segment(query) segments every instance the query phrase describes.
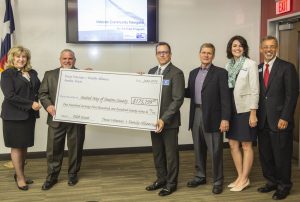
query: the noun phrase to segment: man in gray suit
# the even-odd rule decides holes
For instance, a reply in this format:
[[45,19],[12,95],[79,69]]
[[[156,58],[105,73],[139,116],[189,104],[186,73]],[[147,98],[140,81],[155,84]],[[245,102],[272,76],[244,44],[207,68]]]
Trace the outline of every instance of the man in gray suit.
[[180,123],[180,112],[179,110],[184,100],[184,91],[185,85],[183,72],[171,63],[171,49],[169,43],[161,42],[156,45],[156,55],[159,65],[149,70],[149,74],[162,74],[163,78],[160,114],[160,118],[157,122],[157,129],[155,132],[151,132],[152,147],[157,178],[154,183],[146,187],[147,192],[163,188],[159,193],[160,196],[166,196],[176,191],[179,166],[178,135]]
[[57,122],[53,121],[53,117],[56,113],[55,106],[56,94],[60,69],[61,68],[75,69],[74,65],[76,60],[73,50],[66,49],[61,52],[60,57],[60,61],[61,67],[46,72],[39,90],[39,98],[41,103],[45,109],[48,113],[48,117],[47,121],[48,127],[47,152],[46,151],[47,157],[48,174],[46,180],[42,186],[42,190],[47,190],[52,188],[57,182],[58,176],[61,169],[64,152],[65,140],[67,135],[68,155],[69,162],[68,175],[68,186],[74,186],[78,181],[77,173],[79,172],[82,158],[82,153],[83,145],[85,137],[85,125],[71,123]]
[[189,76],[188,85],[186,89],[185,96],[191,98],[190,109],[189,129],[192,129],[192,133],[194,145],[195,158],[196,166],[195,164],[196,172],[195,177],[187,183],[187,187],[195,187],[206,183],[206,166],[207,150],[209,151],[212,161],[213,187],[212,192],[215,194],[220,194],[223,190],[223,146],[223,133],[229,129],[229,123],[231,112],[231,103],[227,72],[225,69],[215,66],[212,63],[215,53],[215,48],[213,44],[209,43],[204,43],[200,48],[199,54],[200,62],[201,62],[200,66],[191,71]]

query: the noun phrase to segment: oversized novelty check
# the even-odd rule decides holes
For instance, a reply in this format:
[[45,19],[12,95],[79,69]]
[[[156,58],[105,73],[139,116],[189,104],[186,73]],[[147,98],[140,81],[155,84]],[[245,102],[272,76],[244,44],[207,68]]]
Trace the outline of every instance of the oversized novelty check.
[[137,74],[113,72],[106,72],[83,70],[61,69],[60,71],[56,101],[56,114],[53,121],[67,122],[105,126],[145,130],[152,131],[156,129],[155,124],[159,118],[162,84],[163,79],[161,75],[150,75],[146,74],[142,75]]

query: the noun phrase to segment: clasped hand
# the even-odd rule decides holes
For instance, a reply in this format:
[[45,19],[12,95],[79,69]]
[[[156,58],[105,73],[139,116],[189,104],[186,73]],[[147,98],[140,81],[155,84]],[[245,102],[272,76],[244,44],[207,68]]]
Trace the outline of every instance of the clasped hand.
[[32,105],[32,109],[36,111],[37,111],[43,106],[39,103],[34,101]]

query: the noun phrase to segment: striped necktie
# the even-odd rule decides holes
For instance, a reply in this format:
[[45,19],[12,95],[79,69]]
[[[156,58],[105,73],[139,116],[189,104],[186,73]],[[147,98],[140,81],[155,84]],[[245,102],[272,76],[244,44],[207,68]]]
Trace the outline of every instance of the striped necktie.
[[161,68],[159,66],[157,73],[157,75],[161,75]]

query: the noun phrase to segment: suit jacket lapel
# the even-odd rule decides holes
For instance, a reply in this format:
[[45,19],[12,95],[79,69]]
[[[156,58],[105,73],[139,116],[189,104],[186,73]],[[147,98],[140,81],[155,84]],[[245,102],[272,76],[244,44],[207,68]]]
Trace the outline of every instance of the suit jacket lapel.
[[164,70],[162,75],[165,77],[166,75],[166,73],[167,75],[170,70],[172,63],[170,63]]
[[195,96],[195,84],[196,78],[198,74],[200,68],[196,68],[198,69],[192,73],[194,74],[192,74],[190,80],[191,78],[191,92],[190,92],[192,96],[190,97],[194,98]]
[[56,69],[57,71],[55,73],[55,77],[53,77],[57,80],[57,84],[58,82],[60,72],[60,69],[63,67],[58,68]]
[[151,69],[150,68],[149,74],[155,74],[156,70],[157,72],[158,67],[159,66],[155,67]]
[[31,85],[30,81],[29,81],[24,77],[23,76],[21,71],[19,71],[16,69],[17,78],[18,78],[26,83],[26,84]]
[[273,81],[274,78],[279,68],[279,64],[278,64],[279,62],[277,58],[276,58],[272,67],[269,78],[267,88],[266,90],[268,91],[269,87]]
[[259,70],[259,79],[260,85],[263,87],[261,88],[263,91],[264,94],[266,92],[266,88],[264,84],[263,71],[263,67],[264,63],[263,63],[258,66]]
[[37,84],[37,81],[35,77],[34,76],[33,72],[31,71],[29,71],[30,79],[31,77],[30,82],[32,86],[34,90]]
[[214,65],[212,63],[208,71],[204,81],[203,83],[202,90],[204,90],[206,86],[212,78],[213,76],[213,72],[215,69]]

